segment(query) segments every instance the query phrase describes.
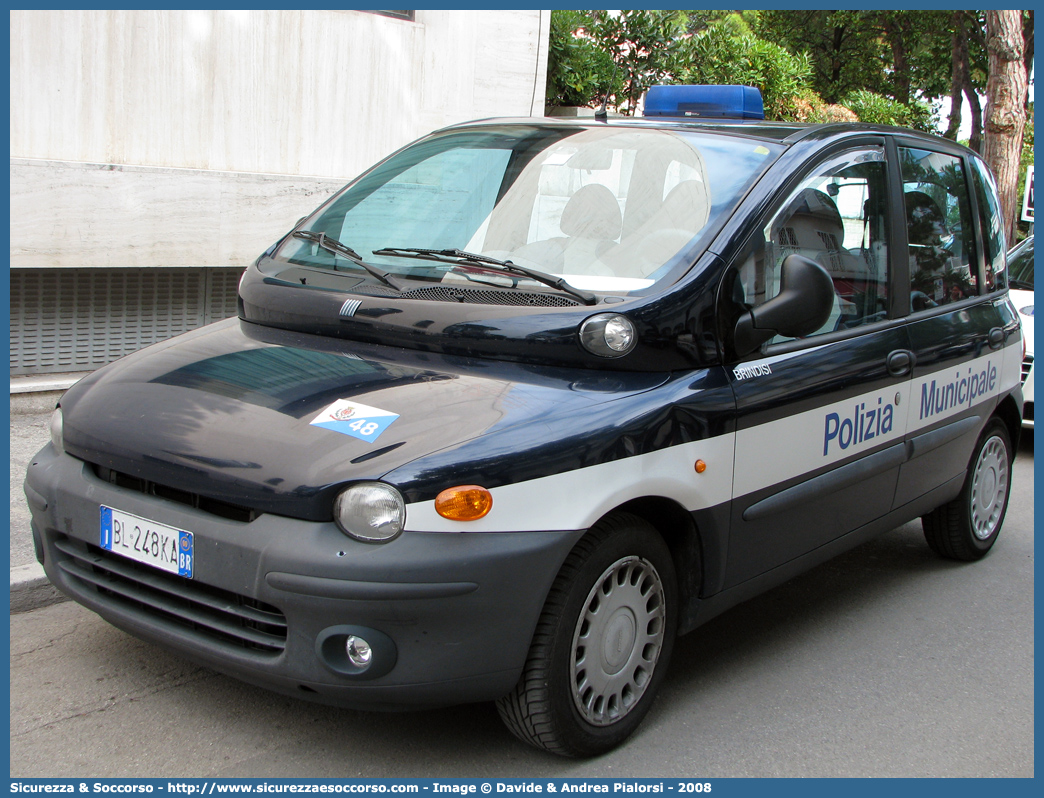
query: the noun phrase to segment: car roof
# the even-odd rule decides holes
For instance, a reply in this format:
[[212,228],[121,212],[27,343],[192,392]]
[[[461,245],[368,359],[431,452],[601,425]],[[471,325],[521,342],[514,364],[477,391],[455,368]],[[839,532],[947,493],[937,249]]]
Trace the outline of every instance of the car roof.
[[971,151],[951,140],[912,129],[862,123],[838,122],[814,124],[783,121],[679,118],[661,117],[654,118],[617,116],[610,116],[604,120],[588,117],[495,117],[470,121],[449,126],[433,132],[440,133],[475,126],[502,125],[506,126],[523,125],[560,128],[595,128],[599,127],[691,131],[732,134],[750,138],[767,140],[788,146],[804,141],[823,142],[860,134],[882,135],[916,139],[939,146]]

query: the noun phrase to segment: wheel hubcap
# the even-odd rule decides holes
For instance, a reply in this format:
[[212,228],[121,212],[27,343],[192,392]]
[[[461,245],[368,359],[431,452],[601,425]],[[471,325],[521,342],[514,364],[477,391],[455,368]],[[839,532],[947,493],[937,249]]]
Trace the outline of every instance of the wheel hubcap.
[[573,636],[572,694],[575,705],[586,721],[597,726],[610,725],[627,715],[639,701],[649,683],[662,648],[665,625],[665,603],[663,586],[654,567],[646,560],[632,556],[618,560],[603,573],[588,595]]
[[974,469],[971,493],[970,512],[972,529],[977,539],[986,540],[996,532],[1006,503],[1008,479],[1008,464],[1006,447],[1000,437],[991,437],[981,450]]

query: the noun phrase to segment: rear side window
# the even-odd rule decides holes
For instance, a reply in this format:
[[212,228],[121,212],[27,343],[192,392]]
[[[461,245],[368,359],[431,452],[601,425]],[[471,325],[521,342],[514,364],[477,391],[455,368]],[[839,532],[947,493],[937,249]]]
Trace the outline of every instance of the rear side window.
[[974,231],[967,180],[961,159],[937,152],[901,147],[899,153],[903,180],[904,205],[908,237],[911,286],[911,310],[919,311],[958,301],[979,294],[979,283]]
[[1006,264],[1006,241],[1002,219],[1002,214],[993,177],[984,163],[975,158],[971,160],[971,175],[979,212],[979,222],[984,243],[986,291],[1002,291],[1008,287]]

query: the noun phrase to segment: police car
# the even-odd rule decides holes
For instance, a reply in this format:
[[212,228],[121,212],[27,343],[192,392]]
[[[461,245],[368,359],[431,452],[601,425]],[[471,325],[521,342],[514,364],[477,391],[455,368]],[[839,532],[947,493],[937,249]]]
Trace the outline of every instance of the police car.
[[674,639],[737,604],[873,536],[920,516],[928,546],[945,558],[976,561],[993,547],[1004,521],[1022,412],[1020,323],[1008,295],[1000,210],[990,171],[970,149],[907,130],[859,125],[808,126],[761,121],[750,91],[680,87],[650,91],[650,118],[604,120],[492,119],[442,129],[400,150],[353,181],[266,250],[242,276],[238,316],[125,357],[87,377],[65,393],[52,421],[52,441],[32,461],[25,483],[38,555],[55,586],[124,630],[240,679],[301,698],[358,708],[387,709],[494,700],[510,731],[534,746],[565,755],[596,755],[624,741],[646,714],[668,667]]

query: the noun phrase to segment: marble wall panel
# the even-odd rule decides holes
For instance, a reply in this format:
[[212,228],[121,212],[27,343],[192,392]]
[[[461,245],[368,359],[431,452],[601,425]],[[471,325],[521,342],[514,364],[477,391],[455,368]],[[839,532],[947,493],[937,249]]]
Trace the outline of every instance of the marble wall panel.
[[11,159],[11,191],[10,260],[12,268],[81,267],[245,267],[270,245],[346,183],[345,179],[18,159]]
[[413,22],[356,11],[71,10],[10,12],[11,267],[243,266],[335,190],[376,161],[431,130],[471,118],[542,115],[550,14],[546,11],[416,11]]
[[357,11],[72,10],[11,11],[11,155],[18,158],[142,165],[275,174],[354,175],[373,162],[435,128],[477,117],[542,115],[550,12],[537,10],[475,11],[417,10],[414,22]]

